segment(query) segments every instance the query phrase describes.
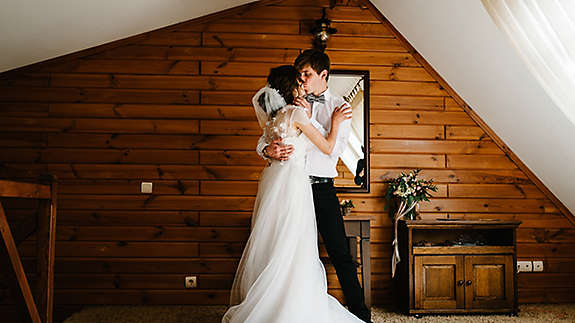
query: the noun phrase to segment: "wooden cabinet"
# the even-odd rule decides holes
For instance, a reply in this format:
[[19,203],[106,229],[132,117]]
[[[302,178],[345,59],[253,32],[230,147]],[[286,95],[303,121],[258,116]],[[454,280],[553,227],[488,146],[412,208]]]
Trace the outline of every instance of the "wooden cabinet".
[[491,309],[512,308],[514,299],[513,268],[513,259],[512,255],[490,256],[414,256],[414,263],[415,309]]
[[491,312],[496,313],[507,312],[517,314],[515,231],[520,222],[516,221],[474,221],[456,220],[448,221],[436,220],[430,221],[416,220],[414,221],[400,221],[398,230],[400,254],[401,259],[394,279],[395,291],[400,308],[410,314],[443,313],[480,313]]

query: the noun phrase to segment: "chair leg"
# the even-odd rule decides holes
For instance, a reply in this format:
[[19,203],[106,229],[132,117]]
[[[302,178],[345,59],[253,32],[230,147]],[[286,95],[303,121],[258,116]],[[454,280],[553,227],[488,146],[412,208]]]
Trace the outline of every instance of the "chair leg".
[[9,227],[3,207],[0,202],[0,231],[2,235],[6,249],[10,259],[21,290],[25,300],[31,318],[34,323],[42,323],[32,294],[21,262],[19,254]]
[[[30,322],[30,315],[28,311],[27,305],[24,299],[22,292],[19,287],[18,280],[11,265],[10,258],[4,244],[0,245],[0,277],[1,281],[5,283],[7,288],[7,292],[6,296],[11,298],[14,303],[13,306],[21,322]],[[3,302],[3,299],[0,299],[0,302]]]
[[54,179],[51,184],[51,200],[42,200],[38,216],[37,245],[37,270],[39,278],[38,283],[38,292],[37,296],[40,315],[44,322],[51,323],[53,318],[54,273],[55,253],[55,247],[57,199],[57,183]]
[[43,200],[40,205],[40,209],[38,215],[37,244],[37,269],[38,277],[36,298],[40,315],[43,321],[48,323],[52,322],[54,283],[54,262],[55,236],[55,216],[52,215],[54,208],[50,200]]

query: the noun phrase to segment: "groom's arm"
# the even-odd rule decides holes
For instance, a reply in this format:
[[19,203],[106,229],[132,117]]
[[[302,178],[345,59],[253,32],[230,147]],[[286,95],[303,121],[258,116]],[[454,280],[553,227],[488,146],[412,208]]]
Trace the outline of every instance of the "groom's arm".
[[294,149],[293,145],[282,145],[280,144],[282,140],[280,139],[275,140],[270,143],[267,140],[266,136],[263,135],[259,138],[256,150],[257,150],[258,155],[265,159],[288,160]]
[[[346,148],[348,139],[351,132],[351,118],[346,120],[345,120],[340,124],[338,134],[336,139],[336,143],[332,151],[329,155],[333,157],[340,156]],[[325,137],[330,133],[316,120],[310,118],[313,126]],[[337,106],[345,105],[346,107],[351,109],[351,106],[342,99]],[[305,109],[307,110],[309,117],[309,110]]]
[[264,150],[269,144],[267,141],[265,136],[263,135],[259,138],[256,150],[259,156],[260,155],[262,158],[267,159],[269,157],[264,154]]
[[346,120],[345,120],[340,124],[338,133],[335,145],[330,155],[330,156],[334,157],[338,157],[342,154],[346,147],[351,131],[351,118]]

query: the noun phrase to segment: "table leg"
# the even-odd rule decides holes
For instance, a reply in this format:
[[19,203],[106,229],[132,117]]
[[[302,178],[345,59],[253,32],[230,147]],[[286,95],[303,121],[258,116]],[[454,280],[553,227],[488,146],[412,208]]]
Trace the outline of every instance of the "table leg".
[[362,238],[360,248],[362,267],[362,277],[364,293],[365,301],[367,307],[370,308],[371,306],[371,265],[370,246],[370,242],[369,238]]
[[358,249],[357,246],[357,239],[354,235],[353,237],[348,237],[348,241],[350,252],[351,256],[352,255],[354,262],[358,263],[357,262]]

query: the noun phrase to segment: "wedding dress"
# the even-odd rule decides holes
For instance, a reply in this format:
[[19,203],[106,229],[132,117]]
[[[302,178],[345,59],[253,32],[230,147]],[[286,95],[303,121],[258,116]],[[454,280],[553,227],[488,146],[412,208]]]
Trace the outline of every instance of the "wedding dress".
[[262,323],[281,323],[311,322],[315,323],[362,322],[327,292],[326,272],[319,256],[315,213],[311,185],[304,169],[306,145],[312,144],[305,136],[290,126],[296,121],[304,124],[310,122],[303,108],[288,106],[279,111],[274,119],[269,119],[264,126],[264,134],[272,139],[282,136],[284,144],[294,145],[294,152],[288,161],[272,161],[270,165],[264,169],[261,175],[251,223],[251,232],[238,267],[231,291],[230,306],[222,319],[223,323],[247,322]]

